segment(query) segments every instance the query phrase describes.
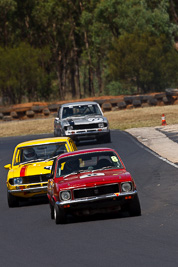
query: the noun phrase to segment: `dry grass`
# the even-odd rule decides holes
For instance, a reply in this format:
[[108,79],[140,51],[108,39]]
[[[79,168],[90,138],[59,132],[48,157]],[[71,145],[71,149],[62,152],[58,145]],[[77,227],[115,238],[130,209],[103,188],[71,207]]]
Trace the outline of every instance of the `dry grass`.
[[165,114],[167,124],[178,124],[178,105],[172,105],[168,106],[162,106],[142,108],[137,108],[129,110],[124,110],[116,112],[109,112],[105,113],[105,115],[108,119],[110,123],[110,128],[113,129],[119,129],[123,130],[131,128],[146,127],[156,126],[160,126],[162,122],[162,114]]
[[44,119],[33,119],[17,121],[5,122],[0,123],[0,137],[13,136],[25,135],[29,135],[45,133],[51,133],[53,132],[54,118],[46,118]]
[[[167,124],[171,125],[172,124],[178,124],[178,105],[172,105],[170,106],[163,106],[139,108],[123,110],[118,111],[106,112],[105,115],[108,119],[110,124],[110,129],[118,129],[123,130],[131,128],[145,127],[156,126],[161,126],[161,120],[162,114],[165,114]],[[0,124],[0,137],[27,135],[46,133],[53,133],[54,116],[53,118],[37,119],[20,121],[2,122]]]

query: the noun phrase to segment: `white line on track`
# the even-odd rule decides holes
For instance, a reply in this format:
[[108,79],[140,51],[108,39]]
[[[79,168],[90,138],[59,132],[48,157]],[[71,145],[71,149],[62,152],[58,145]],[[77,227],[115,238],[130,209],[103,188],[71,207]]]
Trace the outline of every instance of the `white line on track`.
[[125,132],[123,133],[128,134],[129,134],[130,137],[132,138],[134,142],[142,148],[144,149],[156,157],[167,163],[172,166],[176,168],[178,168],[178,165],[161,156],[152,150],[141,143],[135,138],[130,134],[129,133]]

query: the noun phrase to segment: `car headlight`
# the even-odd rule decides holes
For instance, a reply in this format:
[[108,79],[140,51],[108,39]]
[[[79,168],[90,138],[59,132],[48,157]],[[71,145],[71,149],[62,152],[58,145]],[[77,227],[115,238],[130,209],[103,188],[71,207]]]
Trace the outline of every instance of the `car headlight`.
[[23,183],[23,182],[22,178],[14,178],[13,181],[14,185],[18,185]]
[[71,126],[67,126],[67,130],[73,130],[73,126],[69,125]]
[[99,123],[98,126],[99,128],[103,128],[104,127],[104,123]]
[[128,182],[124,183],[123,184],[122,182],[121,187],[122,192],[128,192],[132,191],[132,184]]
[[60,193],[60,198],[62,201],[66,201],[70,199],[71,199],[71,195],[70,191],[63,191],[61,192]]

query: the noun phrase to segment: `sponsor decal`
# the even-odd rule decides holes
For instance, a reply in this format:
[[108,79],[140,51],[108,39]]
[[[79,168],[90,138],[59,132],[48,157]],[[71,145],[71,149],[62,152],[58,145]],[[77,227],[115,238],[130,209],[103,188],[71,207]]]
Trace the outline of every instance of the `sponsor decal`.
[[91,122],[103,122],[103,119],[101,118],[88,118],[88,121]]
[[95,176],[103,176],[106,174],[102,173],[91,173],[93,174],[89,174],[81,176],[80,177],[81,179]]

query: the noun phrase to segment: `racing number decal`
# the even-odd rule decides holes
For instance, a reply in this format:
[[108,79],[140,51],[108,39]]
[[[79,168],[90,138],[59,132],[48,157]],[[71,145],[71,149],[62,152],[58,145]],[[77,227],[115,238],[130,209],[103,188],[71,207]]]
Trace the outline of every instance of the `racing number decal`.
[[118,160],[116,156],[111,156],[112,161],[114,162],[118,162]]
[[88,121],[93,122],[100,122],[104,120],[101,118],[88,118]]

